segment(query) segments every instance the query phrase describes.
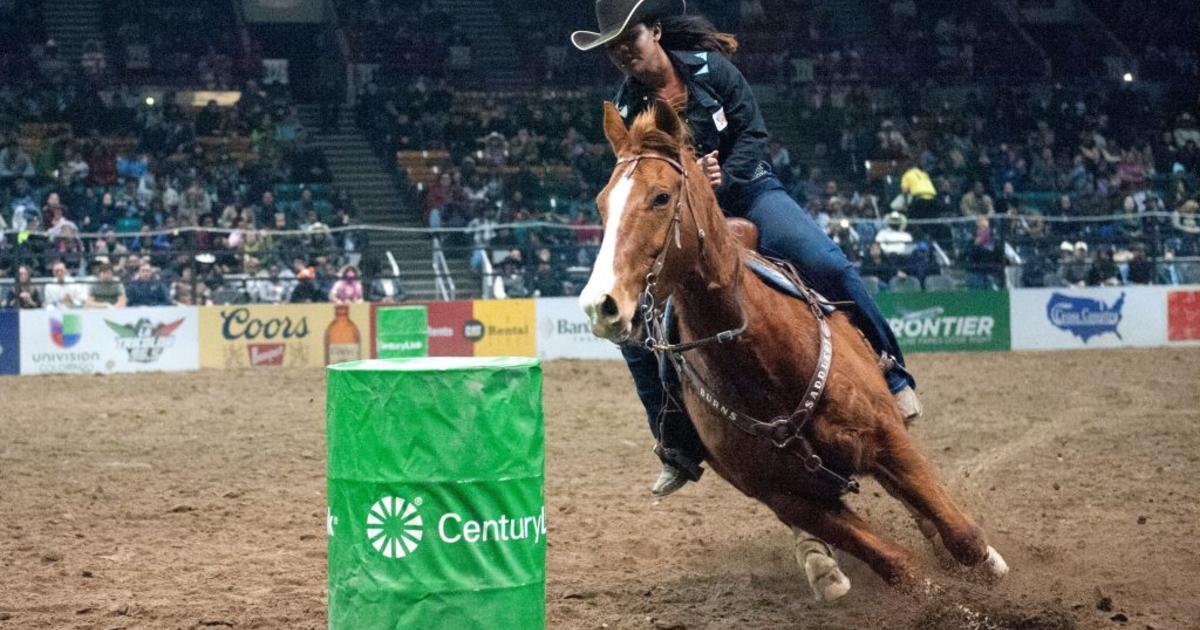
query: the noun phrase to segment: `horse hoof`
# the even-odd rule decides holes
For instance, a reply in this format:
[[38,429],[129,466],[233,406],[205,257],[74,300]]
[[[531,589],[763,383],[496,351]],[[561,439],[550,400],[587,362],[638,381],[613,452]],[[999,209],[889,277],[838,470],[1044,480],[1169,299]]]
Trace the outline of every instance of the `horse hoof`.
[[844,596],[849,592],[851,585],[849,579],[841,570],[834,559],[829,556],[817,553],[808,553],[805,559],[803,566],[815,600],[819,602],[833,602]]
[[982,564],[990,580],[994,581],[998,581],[1004,578],[1009,572],[1009,567],[1001,555],[993,548],[993,547],[987,546],[988,555]]

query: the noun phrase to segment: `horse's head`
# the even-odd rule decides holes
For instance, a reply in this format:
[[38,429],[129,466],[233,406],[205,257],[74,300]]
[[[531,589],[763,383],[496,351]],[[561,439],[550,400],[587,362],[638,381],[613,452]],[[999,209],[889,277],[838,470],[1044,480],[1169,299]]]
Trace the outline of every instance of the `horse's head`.
[[640,297],[646,290],[649,280],[655,281],[654,291],[666,295],[690,266],[686,264],[666,264],[667,257],[674,261],[695,261],[698,249],[691,185],[709,186],[696,163],[684,124],[668,105],[658,102],[638,117],[627,131],[613,103],[605,103],[605,133],[617,157],[617,163],[609,183],[596,199],[604,225],[603,241],[590,278],[580,297],[580,304],[588,316],[595,335],[621,343],[630,337]]

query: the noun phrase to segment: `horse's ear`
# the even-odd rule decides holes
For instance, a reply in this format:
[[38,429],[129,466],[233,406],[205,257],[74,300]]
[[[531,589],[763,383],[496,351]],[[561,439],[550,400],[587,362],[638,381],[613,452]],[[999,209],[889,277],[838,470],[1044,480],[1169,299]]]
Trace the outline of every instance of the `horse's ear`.
[[678,142],[682,143],[685,137],[684,124],[675,111],[668,103],[662,100],[656,100],[653,106],[654,119],[657,129],[665,133]]
[[619,154],[627,143],[629,134],[623,120],[614,103],[607,101],[604,104],[604,132],[615,154]]

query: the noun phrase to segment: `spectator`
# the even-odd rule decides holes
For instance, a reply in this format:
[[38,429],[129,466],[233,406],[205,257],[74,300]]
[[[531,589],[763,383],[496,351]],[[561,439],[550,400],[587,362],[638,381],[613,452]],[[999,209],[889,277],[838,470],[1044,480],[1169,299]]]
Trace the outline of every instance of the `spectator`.
[[1060,248],[1064,255],[1064,259],[1059,268],[1059,279],[1068,286],[1081,287],[1087,284],[1091,263],[1088,256],[1088,246],[1084,241],[1078,241],[1073,246],[1068,242],[1063,242]]
[[963,195],[959,205],[960,209],[962,215],[972,217],[981,215],[986,216],[991,216],[996,212],[993,200],[987,193],[982,182],[976,181],[973,186],[972,190]]
[[181,268],[175,281],[171,286],[171,299],[173,304],[180,306],[206,306],[212,304],[212,291],[204,282],[196,282],[194,276],[192,268],[186,265]]
[[281,274],[280,264],[272,263],[267,270],[259,273],[258,277],[262,279],[257,282],[257,295],[255,301],[268,304],[277,304],[289,302],[291,285]]
[[304,303],[321,302],[326,301],[326,296],[320,289],[318,285],[315,270],[311,267],[305,267],[297,273],[297,284],[291,294],[291,303]]
[[43,307],[43,299],[41,290],[32,283],[32,271],[27,265],[19,265],[17,273],[16,281],[5,297],[3,304],[3,309],[38,309]]
[[996,242],[987,215],[977,215],[975,237],[966,257],[967,288],[978,290],[995,290],[1004,286],[1004,273],[1005,261],[1003,245]]
[[885,257],[883,249],[879,242],[872,242],[869,247],[867,257],[861,262],[860,274],[865,279],[875,277],[877,284],[877,288],[885,288],[894,277],[905,277],[905,273]]
[[1155,275],[1155,264],[1147,258],[1146,246],[1140,242],[1134,243],[1131,249],[1132,257],[1128,262],[1127,275],[1129,284],[1137,284],[1146,285],[1154,283]]
[[126,290],[128,306],[161,306],[170,305],[171,301],[168,289],[159,279],[152,265],[148,259],[141,262],[135,279],[129,282]]
[[875,242],[879,244],[884,253],[890,255],[907,255],[913,243],[913,236],[906,231],[907,225],[907,217],[899,212],[892,212],[886,216],[883,228],[876,234]]
[[1119,286],[1121,282],[1120,271],[1113,259],[1113,251],[1108,247],[1100,247],[1095,259],[1087,274],[1086,282],[1088,286]]
[[53,263],[52,268],[53,281],[45,286],[45,306],[49,309],[79,309],[85,305],[87,298],[87,291],[68,275],[66,264],[62,260],[58,260]]
[[363,289],[358,269],[350,264],[339,270],[339,278],[329,291],[328,300],[336,304],[354,304],[364,302]]
[[122,308],[126,306],[127,300],[124,286],[114,278],[112,267],[107,263],[100,263],[96,269],[97,279],[90,286],[86,304],[87,308]]

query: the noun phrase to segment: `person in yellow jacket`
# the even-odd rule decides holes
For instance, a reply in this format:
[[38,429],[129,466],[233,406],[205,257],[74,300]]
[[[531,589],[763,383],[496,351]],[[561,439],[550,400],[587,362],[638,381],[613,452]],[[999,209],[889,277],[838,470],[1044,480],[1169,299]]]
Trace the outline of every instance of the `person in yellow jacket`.
[[[928,173],[922,170],[915,162],[905,171],[901,179],[901,189],[907,208],[907,216],[911,219],[928,219],[940,217],[940,212],[936,189]],[[937,230],[929,229],[935,226],[921,226],[914,230],[915,233],[933,238]]]

